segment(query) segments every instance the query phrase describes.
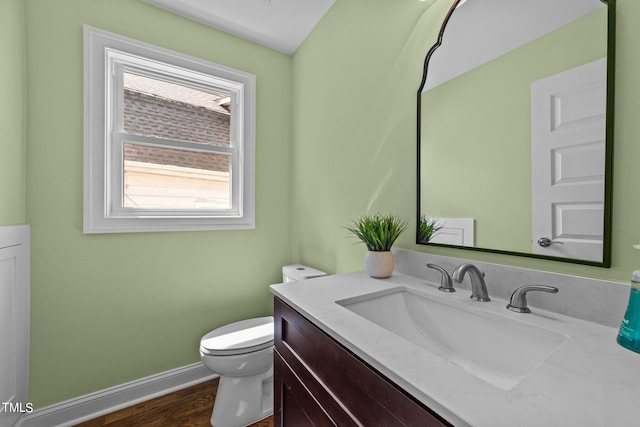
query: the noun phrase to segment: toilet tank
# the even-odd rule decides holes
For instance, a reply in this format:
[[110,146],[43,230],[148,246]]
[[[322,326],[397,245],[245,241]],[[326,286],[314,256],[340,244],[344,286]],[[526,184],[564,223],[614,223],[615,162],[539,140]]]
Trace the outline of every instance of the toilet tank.
[[317,277],[326,276],[327,273],[302,264],[293,264],[293,265],[282,266],[283,282],[286,283],[296,281],[304,280]]

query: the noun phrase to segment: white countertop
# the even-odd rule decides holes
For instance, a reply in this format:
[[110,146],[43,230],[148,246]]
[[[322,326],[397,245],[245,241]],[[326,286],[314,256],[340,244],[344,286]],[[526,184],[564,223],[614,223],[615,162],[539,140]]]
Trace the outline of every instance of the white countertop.
[[[599,426],[640,426],[640,355],[616,344],[617,329],[538,309],[529,314],[518,314],[505,309],[507,301],[493,297],[491,302],[476,302],[469,299],[469,293],[463,289],[453,293],[437,291],[438,284],[395,273],[390,279],[372,279],[364,273],[349,273],[296,282],[271,285],[271,291],[325,332],[402,388],[456,426],[498,427],[503,426]],[[453,364],[398,336],[339,305],[335,301],[393,288],[403,286],[440,298],[466,305],[471,310],[483,310],[503,316],[508,323],[510,318],[567,335],[568,339],[519,383],[509,390],[502,390],[466,372]]]

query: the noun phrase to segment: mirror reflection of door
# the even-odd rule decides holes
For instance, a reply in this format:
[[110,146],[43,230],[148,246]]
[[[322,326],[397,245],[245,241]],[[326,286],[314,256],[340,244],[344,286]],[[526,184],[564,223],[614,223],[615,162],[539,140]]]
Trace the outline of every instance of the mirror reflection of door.
[[532,165],[532,252],[538,254],[601,261],[604,217],[604,185],[606,122],[606,59],[601,59],[534,82],[531,87]]

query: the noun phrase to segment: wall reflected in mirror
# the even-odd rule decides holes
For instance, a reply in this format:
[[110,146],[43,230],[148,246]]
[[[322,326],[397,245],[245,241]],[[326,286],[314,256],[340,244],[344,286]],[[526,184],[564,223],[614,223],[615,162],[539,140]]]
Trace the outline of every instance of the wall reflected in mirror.
[[608,207],[605,183],[610,161],[607,121],[607,79],[608,7],[599,0],[468,0],[453,10],[442,36],[442,45],[433,51],[428,60],[423,89],[418,93],[419,129],[419,222],[435,221],[435,231],[428,237],[418,232],[418,243],[443,244],[531,256],[552,257],[603,265],[608,252],[605,213]]

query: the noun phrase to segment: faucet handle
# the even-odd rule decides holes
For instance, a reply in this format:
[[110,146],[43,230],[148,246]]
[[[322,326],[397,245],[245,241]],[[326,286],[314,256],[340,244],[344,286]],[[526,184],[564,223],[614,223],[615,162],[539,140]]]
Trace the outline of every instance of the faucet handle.
[[529,313],[532,311],[527,307],[526,293],[530,291],[541,291],[551,293],[558,293],[558,288],[550,286],[540,285],[528,285],[517,288],[513,293],[511,297],[510,302],[506,307],[508,309],[515,312],[522,313]]
[[443,268],[437,265],[428,263],[426,267],[434,269],[438,271],[442,274],[441,281],[441,286],[437,289],[444,292],[455,292],[455,288],[453,286],[451,278],[447,271]]

